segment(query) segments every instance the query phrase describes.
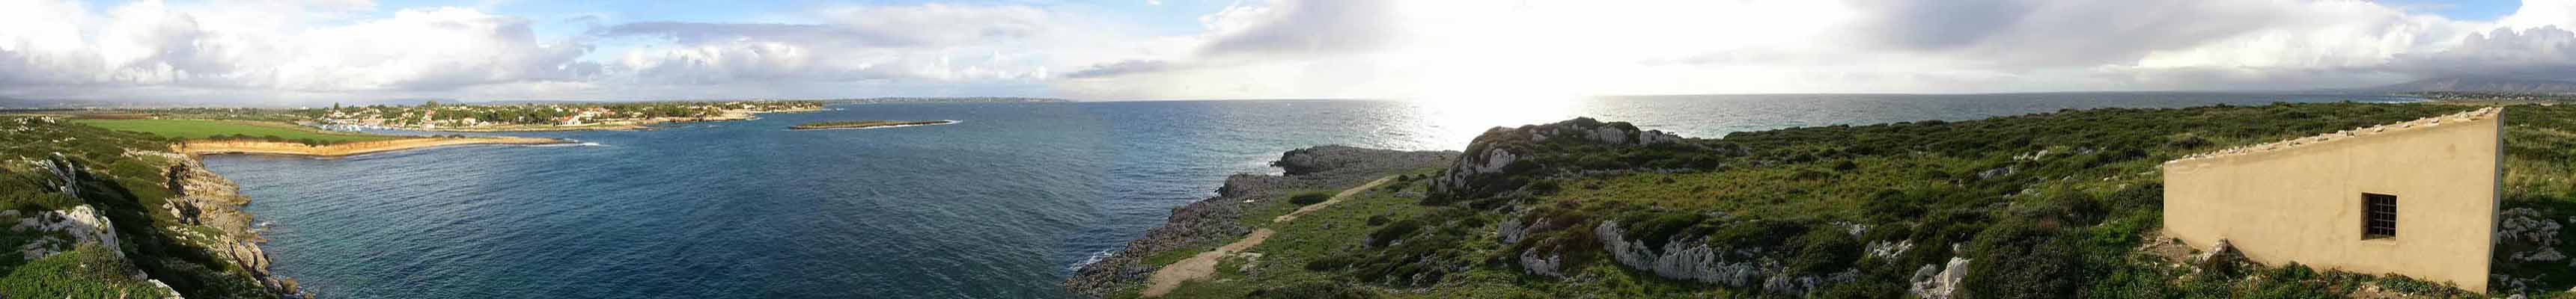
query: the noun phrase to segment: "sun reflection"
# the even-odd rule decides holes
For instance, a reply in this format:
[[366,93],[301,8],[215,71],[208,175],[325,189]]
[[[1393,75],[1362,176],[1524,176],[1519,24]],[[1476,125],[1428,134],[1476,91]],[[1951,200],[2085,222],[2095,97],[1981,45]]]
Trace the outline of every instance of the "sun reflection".
[[1426,98],[1414,100],[1421,124],[1436,137],[1431,140],[1436,147],[1450,149],[1462,149],[1476,136],[1493,127],[1509,127],[1558,121],[1578,116],[1576,109],[1580,97],[1519,97],[1498,95],[1489,97],[1455,98]]

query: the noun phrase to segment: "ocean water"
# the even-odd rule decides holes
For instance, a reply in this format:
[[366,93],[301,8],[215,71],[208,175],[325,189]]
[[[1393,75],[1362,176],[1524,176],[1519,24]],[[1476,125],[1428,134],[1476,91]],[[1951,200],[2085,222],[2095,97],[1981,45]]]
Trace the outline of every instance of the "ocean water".
[[[334,298],[1065,298],[1055,285],[1079,266],[1161,223],[1171,208],[1212,195],[1228,173],[1277,173],[1263,164],[1288,149],[1327,144],[1414,150],[1456,150],[1485,128],[1589,116],[1700,137],[1774,128],[1939,119],[1957,120],[2093,107],[2164,107],[2318,101],[2410,101],[2384,96],[2199,93],[2061,93],[1984,95],[1744,95],[1599,98],[1547,106],[1315,100],[838,105],[825,112],[764,115],[761,120],[670,125],[656,130],[496,134],[578,139],[589,144],[544,146],[463,146],[325,159],[263,156],[210,156],[208,167],[240,184],[255,202],[247,208],[264,225],[275,272],[297,279],[308,291]],[[809,120],[948,119],[958,124],[878,129],[790,131],[783,128]]]

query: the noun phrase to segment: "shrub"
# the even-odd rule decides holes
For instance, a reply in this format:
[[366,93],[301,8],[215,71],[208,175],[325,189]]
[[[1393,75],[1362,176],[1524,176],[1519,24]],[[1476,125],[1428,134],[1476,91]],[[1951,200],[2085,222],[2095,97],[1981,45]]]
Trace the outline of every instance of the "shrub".
[[1285,298],[1308,299],[1349,299],[1380,298],[1377,294],[1366,289],[1352,286],[1343,283],[1324,281],[1309,281],[1283,286],[1258,289],[1248,294],[1247,298]]
[[1799,275],[1824,275],[1850,268],[1859,260],[1862,254],[1862,245],[1844,232],[1830,229],[1811,230],[1795,240],[1797,253],[1796,257],[1790,260],[1789,266],[1792,273]]
[[2090,285],[2080,247],[2073,244],[2072,239],[2058,238],[2054,231],[2038,227],[2026,219],[1999,223],[1979,234],[1970,247],[1972,262],[1960,290],[1963,298],[2074,298],[2079,288]]
[[1321,192],[1309,192],[1296,194],[1290,197],[1289,202],[1300,206],[1320,203],[1330,199],[1332,195]]
[[1416,231],[1420,230],[1424,223],[1414,219],[1407,219],[1394,222],[1388,225],[1372,231],[1369,235],[1367,242],[1370,247],[1383,247],[1395,240],[1399,239],[1411,234]]

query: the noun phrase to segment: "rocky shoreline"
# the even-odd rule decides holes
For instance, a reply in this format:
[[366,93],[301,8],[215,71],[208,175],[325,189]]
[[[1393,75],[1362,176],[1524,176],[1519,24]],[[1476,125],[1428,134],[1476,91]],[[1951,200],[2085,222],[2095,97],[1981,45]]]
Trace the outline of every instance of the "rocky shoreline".
[[[157,181],[171,193],[159,205],[145,205],[128,208],[156,209],[174,216],[173,223],[180,226],[211,228],[212,232],[172,227],[142,235],[132,235],[133,231],[120,232],[119,222],[111,214],[130,213],[112,205],[87,204],[49,211],[0,210],[0,219],[7,219],[7,229],[20,234],[60,234],[70,239],[39,238],[21,248],[10,248],[23,259],[32,261],[90,246],[109,249],[101,252],[129,258],[141,258],[119,249],[134,246],[185,246],[209,259],[236,265],[246,277],[222,277],[218,279],[244,279],[246,293],[269,298],[306,298],[293,280],[275,275],[269,270],[270,260],[260,244],[265,242],[251,216],[239,209],[249,203],[249,198],[238,193],[238,185],[206,169],[199,156],[157,151],[129,150],[123,154],[131,158],[169,161]],[[114,194],[126,191],[113,188],[97,188],[92,182],[100,180],[87,164],[55,153],[50,159],[41,159],[36,162],[53,181],[44,183],[51,191],[76,196],[100,192]],[[142,272],[132,272],[132,278],[168,293],[160,296],[175,298],[181,296],[168,279],[190,280],[221,277],[158,277]],[[206,285],[209,281],[196,281],[186,285]],[[219,264],[204,264],[203,267],[224,267]]]
[[1237,222],[1248,199],[1281,196],[1296,190],[1331,189],[1360,185],[1374,179],[1414,169],[1442,167],[1454,160],[1458,153],[1454,151],[1400,151],[1329,145],[1288,151],[1271,164],[1286,171],[1281,175],[1235,174],[1229,177],[1215,196],[1176,208],[1164,225],[1148,230],[1144,236],[1129,242],[1125,248],[1079,269],[1062,285],[1074,294],[1098,298],[1124,289],[1141,287],[1147,277],[1162,265],[1144,264],[1146,258],[1177,250],[1190,250],[1206,244],[1223,244],[1253,231]]
[[222,234],[213,240],[207,240],[204,244],[230,244],[222,248],[205,248],[210,252],[235,263],[258,279],[262,285],[282,298],[304,297],[293,279],[273,275],[269,268],[271,261],[260,244],[267,241],[259,235],[260,229],[254,226],[253,216],[239,209],[250,203],[250,198],[238,193],[239,187],[233,182],[206,169],[199,155],[183,155],[175,158],[182,164],[171,167],[169,179],[177,196],[162,207],[181,217],[182,222],[217,228]]

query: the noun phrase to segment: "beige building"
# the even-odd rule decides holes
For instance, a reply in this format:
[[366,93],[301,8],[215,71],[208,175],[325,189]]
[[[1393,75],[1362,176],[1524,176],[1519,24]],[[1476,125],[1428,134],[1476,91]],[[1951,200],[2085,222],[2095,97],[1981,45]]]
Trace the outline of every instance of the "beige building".
[[2483,292],[2487,289],[2499,196],[2502,116],[2500,107],[2197,155],[2163,163],[2165,198],[2163,218],[2165,234],[2205,250],[2224,239],[2255,262],[2278,266],[2293,262],[2314,267],[2361,273],[2392,273],[2435,282],[2451,282],[2468,291]]

